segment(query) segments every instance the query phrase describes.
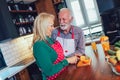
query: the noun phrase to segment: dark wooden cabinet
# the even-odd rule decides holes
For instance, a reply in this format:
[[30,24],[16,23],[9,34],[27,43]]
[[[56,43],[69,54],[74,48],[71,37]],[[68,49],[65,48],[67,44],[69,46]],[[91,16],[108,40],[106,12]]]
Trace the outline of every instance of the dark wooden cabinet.
[[36,63],[34,63],[30,65],[16,74],[10,77],[5,79],[6,80],[42,80],[42,74],[38,67]]
[[36,63],[36,62],[31,65],[27,67],[27,69],[29,73],[30,79],[33,80],[42,80],[42,74]]
[[56,16],[54,17],[56,18],[55,21],[55,27],[59,25],[58,17],[58,13],[61,8],[66,7],[67,7],[66,4],[65,0],[37,0],[35,4],[36,4],[36,8],[38,13],[45,12],[50,13]]
[[27,69],[25,69],[23,70],[17,74],[14,76],[16,76],[16,80],[30,80],[30,77]]
[[120,0],[96,0],[100,14],[101,14],[105,11],[109,11],[108,10],[120,7]]
[[59,11],[61,8],[66,8],[67,6],[65,0],[52,0],[56,13],[57,15]]
[[109,38],[110,44],[114,45],[113,44],[117,41],[120,40],[120,8],[115,8],[117,9],[112,9],[104,12],[104,13],[101,14],[101,18],[103,26],[103,30],[106,36],[107,35]]
[[10,77],[5,79],[6,80],[33,80],[31,79],[30,78],[29,73],[26,67],[25,69],[24,69],[18,73],[13,76]]
[[57,18],[56,12],[53,5],[52,0],[38,0],[35,2],[37,13],[38,11],[38,14],[42,12],[45,12],[50,13],[54,15],[55,15],[55,26],[57,26],[59,24]]
[[59,24],[58,14],[61,8],[66,8],[67,6],[65,0],[52,0],[53,6],[54,7],[57,18],[58,23],[57,27]]
[[16,3],[12,0],[11,1],[9,0],[9,2],[6,2],[6,0],[0,0],[0,20],[1,18],[0,23],[0,42],[11,39],[21,36],[25,35],[30,34],[32,33],[32,29],[34,20],[37,14],[36,8],[34,2],[30,3],[18,2]]
[[5,0],[0,0],[0,20],[1,18],[0,23],[0,42],[4,40],[18,37],[17,31],[15,27],[15,26],[12,21],[11,16],[8,10],[7,4]]

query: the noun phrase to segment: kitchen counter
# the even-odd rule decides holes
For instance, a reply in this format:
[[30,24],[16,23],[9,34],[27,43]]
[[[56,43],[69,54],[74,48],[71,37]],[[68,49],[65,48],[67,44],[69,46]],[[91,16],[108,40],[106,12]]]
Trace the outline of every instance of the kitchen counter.
[[30,65],[35,62],[35,61],[34,57],[29,57],[31,58],[27,58],[16,64],[12,66],[4,68],[5,69],[0,70],[0,80],[6,80],[4,79],[9,78],[13,76],[21,71]]
[[85,66],[76,67],[76,65],[69,65],[67,68],[56,80],[120,80],[120,76],[115,74],[114,71],[113,73],[111,67],[106,60],[105,54],[106,56],[106,54],[102,48],[102,46],[103,45],[99,44],[97,46],[97,51],[95,54],[93,51],[91,47],[92,46],[87,46],[86,49],[86,55],[90,57],[91,59],[91,64],[86,66]]

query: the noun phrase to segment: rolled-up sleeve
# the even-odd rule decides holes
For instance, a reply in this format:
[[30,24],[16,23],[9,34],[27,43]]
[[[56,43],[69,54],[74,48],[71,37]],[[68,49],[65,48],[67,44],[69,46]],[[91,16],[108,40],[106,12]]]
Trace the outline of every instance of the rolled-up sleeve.
[[76,48],[75,53],[85,54],[85,42],[84,31],[83,33],[82,29],[78,29],[75,31],[77,36],[76,38],[77,40],[76,42],[75,40],[76,46],[77,50]]

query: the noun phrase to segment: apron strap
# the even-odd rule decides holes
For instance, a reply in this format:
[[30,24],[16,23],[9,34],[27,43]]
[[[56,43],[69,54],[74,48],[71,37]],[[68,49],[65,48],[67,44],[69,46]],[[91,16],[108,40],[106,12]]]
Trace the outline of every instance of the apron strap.
[[[74,39],[74,35],[73,26],[70,28],[72,29],[72,33],[71,38]],[[61,37],[60,36],[60,30],[58,28],[58,32],[57,36]]]
[[73,26],[72,29],[72,39],[74,39],[74,35]]
[[58,30],[58,32],[57,36],[61,37],[60,36],[60,30]]
[[[63,60],[64,58],[63,50],[62,47],[58,41],[54,42],[54,44],[50,44],[47,40],[45,42],[52,48],[55,50],[58,56],[56,60],[55,59],[54,64],[56,64]],[[55,74],[51,76],[49,76],[48,75],[47,80],[55,80],[66,68],[65,66],[64,68],[60,70],[60,71]]]

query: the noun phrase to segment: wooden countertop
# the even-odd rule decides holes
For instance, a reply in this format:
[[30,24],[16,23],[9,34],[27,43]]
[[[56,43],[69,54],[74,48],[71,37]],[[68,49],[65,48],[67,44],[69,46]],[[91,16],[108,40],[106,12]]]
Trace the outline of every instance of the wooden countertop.
[[55,80],[120,80],[120,76],[119,76],[112,72],[112,70],[110,66],[105,59],[105,54],[100,43],[99,45],[98,43],[97,48],[98,50],[97,51],[99,52],[95,53],[94,53],[91,47],[92,46],[87,46],[86,49],[86,55],[90,57],[92,60],[91,65],[83,67],[76,67],[76,65],[69,65],[68,68]]

